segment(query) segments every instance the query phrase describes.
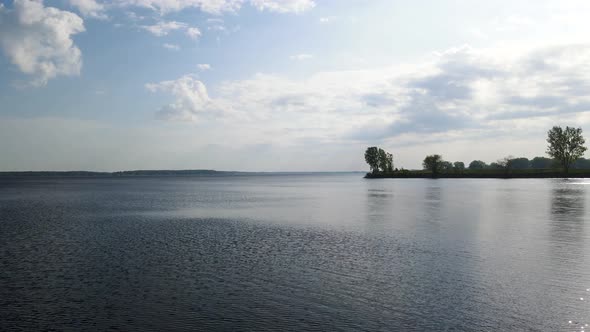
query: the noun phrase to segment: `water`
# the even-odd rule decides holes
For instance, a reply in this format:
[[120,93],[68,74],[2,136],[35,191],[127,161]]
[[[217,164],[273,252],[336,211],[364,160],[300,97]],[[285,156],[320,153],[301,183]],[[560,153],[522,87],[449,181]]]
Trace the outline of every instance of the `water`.
[[587,180],[534,179],[530,180],[467,179],[364,180],[358,174],[344,175],[251,176],[225,177],[40,179],[0,180],[0,330],[246,330],[293,330],[390,331],[399,330],[478,331],[581,331],[580,324],[590,323],[590,264],[589,189]]

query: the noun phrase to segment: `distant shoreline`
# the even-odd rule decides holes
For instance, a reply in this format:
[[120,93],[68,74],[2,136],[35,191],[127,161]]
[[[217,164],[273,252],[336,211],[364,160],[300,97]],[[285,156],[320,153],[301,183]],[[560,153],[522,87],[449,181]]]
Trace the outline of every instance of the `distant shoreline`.
[[255,172],[233,171],[199,170],[133,170],[129,171],[104,172],[86,171],[0,171],[0,178],[33,177],[168,177],[166,176],[174,177],[209,176],[207,177],[222,176],[242,176],[265,175],[271,176],[274,175],[297,175],[346,174],[363,174],[366,172],[360,171],[352,171],[348,172],[344,171],[326,172]]
[[391,173],[379,173],[375,174],[371,173],[366,173],[365,178],[370,179],[374,179],[395,178],[399,179],[410,178],[449,178],[453,179],[472,178],[479,178],[484,179],[488,178],[507,179],[520,179],[553,178],[590,178],[590,170],[572,170],[567,174],[563,172],[554,170],[532,170],[528,169],[526,170],[513,170],[508,172],[501,170],[479,170],[475,171],[471,170],[467,170],[463,172],[440,173],[434,176],[431,172],[425,171],[403,171]]
[[316,175],[363,174],[365,179],[419,179],[446,178],[455,179],[484,178],[508,179],[515,178],[519,179],[536,178],[590,178],[590,170],[583,169],[570,170],[569,175],[554,169],[523,170],[506,171],[500,170],[466,170],[459,172],[438,173],[435,177],[429,171],[419,170],[406,170],[390,173],[368,173],[361,171],[308,172],[255,172],[233,171],[199,170],[139,170],[108,172],[82,171],[6,171],[0,172],[0,178],[24,178],[47,177],[71,177],[106,178],[129,177],[211,177],[234,176],[269,176],[292,175]]

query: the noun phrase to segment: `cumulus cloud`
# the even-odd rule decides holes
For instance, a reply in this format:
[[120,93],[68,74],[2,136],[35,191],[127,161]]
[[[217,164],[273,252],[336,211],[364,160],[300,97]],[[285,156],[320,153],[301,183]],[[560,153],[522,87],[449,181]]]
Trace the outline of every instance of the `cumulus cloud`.
[[292,60],[301,61],[308,60],[313,58],[313,55],[309,54],[297,54],[295,55],[291,55],[289,58]]
[[183,10],[187,8],[197,8],[204,12],[212,14],[220,14],[226,12],[234,12],[240,9],[245,2],[262,11],[268,11],[282,13],[300,13],[315,7],[315,2],[311,0],[185,0],[181,1],[175,0],[119,0],[119,4],[125,6],[134,6],[147,8],[164,13],[175,12]]
[[176,99],[171,103],[161,107],[157,114],[158,118],[174,120],[198,121],[204,118],[215,117],[223,111],[217,103],[209,97],[206,87],[201,81],[190,75],[186,75],[178,79],[146,84],[146,88],[152,92],[163,92],[172,94]]
[[159,111],[168,118],[193,120],[205,114],[213,115],[208,120],[239,121],[241,129],[259,133],[261,124],[270,137],[279,137],[286,141],[311,140],[322,143],[351,141],[374,142],[394,142],[391,144],[407,144],[423,141],[425,135],[441,140],[461,139],[479,137],[502,136],[516,131],[520,134],[535,132],[543,134],[548,124],[575,118],[590,111],[590,97],[586,95],[590,84],[590,44],[579,44],[538,49],[518,54],[506,55],[491,49],[479,50],[464,46],[436,53],[423,61],[365,70],[319,72],[303,80],[295,80],[275,75],[258,74],[249,79],[222,82],[211,89],[215,99],[210,98],[201,82],[185,77],[163,84],[169,88],[162,90],[170,93],[177,99]]
[[107,19],[108,17],[105,12],[106,9],[104,4],[100,3],[95,0],[69,0],[70,5],[78,9],[81,14],[86,17],[90,17],[100,19]]
[[33,77],[32,85],[45,85],[49,79],[62,75],[68,76],[79,75],[82,65],[81,51],[72,40],[72,36],[85,30],[82,19],[74,13],[51,7],[45,7],[41,1],[29,0],[15,0],[12,11],[0,6],[0,46],[9,59],[20,71]]

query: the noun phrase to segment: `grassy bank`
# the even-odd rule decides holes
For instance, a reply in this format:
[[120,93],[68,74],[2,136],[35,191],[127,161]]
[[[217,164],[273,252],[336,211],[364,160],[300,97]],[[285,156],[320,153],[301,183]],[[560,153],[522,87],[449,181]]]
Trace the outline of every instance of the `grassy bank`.
[[430,171],[424,170],[409,170],[387,173],[380,172],[378,173],[367,173],[365,177],[370,179],[387,178],[505,178],[590,178],[590,169],[579,169],[571,170],[566,175],[563,171],[554,169],[518,169],[514,170],[488,169],[468,170],[443,172],[433,175]]

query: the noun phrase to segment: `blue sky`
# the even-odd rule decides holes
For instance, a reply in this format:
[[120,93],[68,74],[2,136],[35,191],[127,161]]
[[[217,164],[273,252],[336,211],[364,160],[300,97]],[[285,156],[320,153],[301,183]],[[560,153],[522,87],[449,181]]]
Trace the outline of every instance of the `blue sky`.
[[590,105],[590,25],[586,18],[590,5],[584,1],[492,1],[228,0],[119,0],[110,2],[93,0],[19,1],[0,0],[0,170],[56,170],[197,169],[291,171],[366,170],[362,154],[367,145],[379,145],[393,153],[396,167],[417,168],[426,154],[439,153],[448,161],[481,159],[490,162],[508,155],[530,157],[544,155],[546,131],[553,125],[588,126]]

